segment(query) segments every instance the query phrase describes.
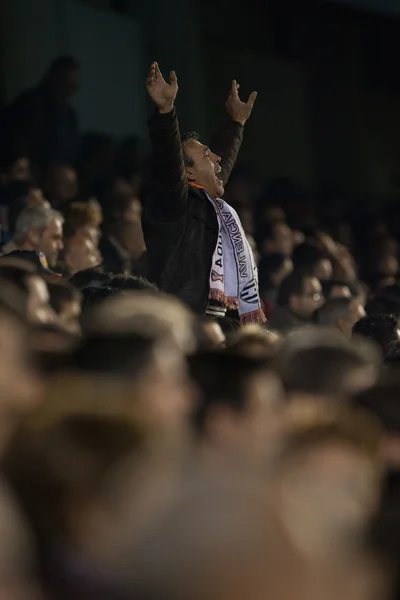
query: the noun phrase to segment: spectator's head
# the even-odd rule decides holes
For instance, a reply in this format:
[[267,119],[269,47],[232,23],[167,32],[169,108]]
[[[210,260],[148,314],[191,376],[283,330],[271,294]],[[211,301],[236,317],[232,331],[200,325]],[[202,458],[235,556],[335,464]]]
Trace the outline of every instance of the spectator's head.
[[247,325],[242,327],[229,343],[228,347],[230,352],[252,358],[261,359],[270,359],[277,351],[282,341],[279,335],[257,325]]
[[6,156],[2,162],[1,170],[3,171],[6,183],[15,182],[29,182],[32,176],[30,160],[27,154],[22,152],[11,152]]
[[97,267],[101,264],[102,260],[100,252],[97,246],[89,239],[77,233],[71,237],[66,237],[64,241],[64,249],[62,253],[62,262],[67,272],[72,276],[81,271],[85,271]]
[[323,289],[324,295],[327,301],[331,299],[338,298],[349,298],[354,295],[359,295],[353,293],[349,283],[345,281],[337,280],[334,279],[322,281],[321,284]]
[[292,258],[295,270],[300,270],[307,273],[311,276],[316,277],[322,281],[328,280],[332,278],[333,271],[331,262],[317,247],[309,243],[305,242],[295,247]]
[[335,328],[342,332],[346,337],[350,338],[352,334],[352,330],[355,324],[358,321],[366,316],[364,308],[362,304],[357,298],[347,297],[336,297],[328,300],[316,313],[316,322],[322,326]]
[[63,247],[63,217],[57,212],[45,207],[26,207],[20,214],[17,219],[14,236],[14,242],[20,249],[40,251],[44,254],[50,267],[55,267],[59,254]]
[[104,301],[109,299],[112,297],[120,294],[120,290],[113,287],[111,287],[107,282],[102,285],[90,285],[81,289],[83,304],[82,302],[83,318],[91,318],[91,314],[93,310],[98,308]]
[[400,284],[396,284],[387,287],[378,292],[372,299],[367,302],[366,309],[367,315],[371,316],[379,314],[391,314],[400,319]]
[[221,171],[220,161],[221,159],[218,155],[214,154],[210,148],[199,141],[199,137],[196,133],[182,134],[182,148],[186,174],[189,184],[203,187],[209,193],[212,198],[221,198],[224,192],[224,186],[220,175]]
[[79,90],[79,76],[80,66],[77,60],[70,56],[60,56],[52,62],[45,76],[43,84],[58,101],[67,101]]
[[278,288],[283,280],[290,274],[293,268],[292,260],[283,254],[279,254],[271,253],[272,254],[267,254],[262,257],[259,264],[259,285],[261,292],[266,291],[272,288]]
[[57,316],[58,325],[66,332],[74,334],[78,334],[80,330],[79,318],[81,313],[81,293],[69,283],[64,280],[59,281],[47,281],[50,298],[50,304]]
[[372,385],[376,380],[378,373],[379,357],[374,347],[364,341],[346,340],[340,333],[320,328],[305,328],[297,333],[289,336],[278,358],[279,372],[287,392],[294,397],[299,396],[322,398],[332,398],[341,400],[349,395]]
[[285,222],[279,221],[268,221],[261,225],[256,232],[256,242],[261,255],[268,254],[282,254],[287,257],[290,257],[293,251],[293,237],[291,229]]
[[213,319],[207,316],[205,317],[200,317],[197,324],[198,325],[197,330],[198,334],[197,339],[197,347],[199,351],[204,351],[215,350],[224,347],[226,339],[221,327],[219,323]]
[[34,325],[48,325],[56,322],[56,316],[49,303],[49,294],[47,286],[43,278],[35,273],[35,268],[28,263],[20,261],[18,264],[17,260],[15,265],[11,264],[0,264],[0,279],[3,280],[16,287],[22,295],[24,302],[24,308],[26,316],[29,322]]
[[193,426],[206,448],[234,454],[235,458],[241,457],[254,458],[268,455],[277,441],[280,430],[282,391],[276,375],[270,371],[264,361],[222,351],[194,355],[190,360],[190,369],[193,380],[199,387],[201,396],[193,416]]
[[400,339],[400,334],[399,323],[396,317],[392,315],[378,314],[380,315],[373,315],[362,318],[353,326],[353,334],[359,336],[366,338],[374,342],[378,345],[384,356],[385,356],[390,344]]
[[98,246],[100,235],[100,227],[102,220],[102,211],[100,205],[94,198],[86,202],[71,202],[63,211],[63,215],[65,220],[64,229],[64,238],[72,237],[76,234],[88,239],[96,246]]
[[320,282],[317,278],[301,271],[295,271],[282,281],[278,291],[277,305],[281,307],[286,307],[296,314],[306,319],[310,318],[315,311],[322,306],[324,299]]
[[45,185],[45,191],[48,199],[53,207],[61,207],[68,202],[72,200],[77,196],[78,190],[78,183],[76,170],[71,166],[67,164],[56,164],[50,168]]
[[42,190],[35,185],[27,181],[16,181],[6,185],[3,191],[3,200],[8,206],[8,226],[9,232],[13,235],[15,231],[16,223],[18,217],[23,210],[27,207],[43,207],[50,208],[50,205],[43,195]]

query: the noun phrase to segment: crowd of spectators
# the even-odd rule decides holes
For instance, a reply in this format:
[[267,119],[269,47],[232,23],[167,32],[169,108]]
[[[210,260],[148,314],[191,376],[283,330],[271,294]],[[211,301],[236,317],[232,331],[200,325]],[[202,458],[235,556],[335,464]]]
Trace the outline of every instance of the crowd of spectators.
[[360,208],[353,211],[346,199],[330,190],[323,203],[282,178],[267,186],[250,170],[237,170],[232,176],[224,197],[237,211],[259,268],[259,290],[267,324],[241,325],[235,310],[221,318],[195,314],[177,297],[167,294],[151,281],[140,215],[150,172],[135,140],[128,138],[119,145],[111,138],[97,134],[80,135],[78,117],[68,102],[78,85],[79,64],[71,57],[57,59],[38,87],[25,93],[1,113],[0,223],[1,227],[0,285],[0,457],[2,468],[0,491],[0,597],[9,600],[258,600],[264,598],[284,600],[379,600],[396,598],[400,591],[400,355],[400,285],[398,255],[400,208],[390,203],[373,216]]

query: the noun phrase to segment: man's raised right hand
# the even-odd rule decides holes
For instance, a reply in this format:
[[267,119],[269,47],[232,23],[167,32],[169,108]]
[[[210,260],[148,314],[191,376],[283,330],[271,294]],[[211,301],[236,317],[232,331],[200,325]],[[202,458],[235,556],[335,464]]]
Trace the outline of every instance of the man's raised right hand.
[[157,62],[153,62],[150,67],[146,83],[146,87],[149,94],[158,109],[160,113],[167,113],[172,111],[177,94],[178,88],[176,73],[172,70],[169,75],[169,83],[165,81]]

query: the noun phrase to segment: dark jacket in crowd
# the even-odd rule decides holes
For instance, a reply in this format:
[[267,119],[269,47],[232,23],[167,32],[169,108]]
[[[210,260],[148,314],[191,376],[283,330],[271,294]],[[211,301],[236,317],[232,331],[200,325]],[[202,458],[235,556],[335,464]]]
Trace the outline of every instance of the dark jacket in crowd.
[[[159,288],[166,292],[177,296],[198,314],[204,314],[207,306],[209,290],[209,277],[213,254],[217,243],[218,229],[217,218],[213,206],[202,190],[189,185],[186,177],[181,147],[179,127],[175,110],[166,114],[155,113],[149,123],[153,155],[153,178],[148,188],[143,215],[143,230],[149,258],[149,279],[155,282]],[[222,179],[225,185],[229,177],[236,160],[242,142],[243,126],[231,120],[218,133],[210,143],[211,150],[221,157]]]
[[269,318],[268,325],[270,329],[283,334],[287,334],[292,330],[308,324],[311,322],[303,318],[290,310],[289,308],[276,306],[272,311],[271,317]]

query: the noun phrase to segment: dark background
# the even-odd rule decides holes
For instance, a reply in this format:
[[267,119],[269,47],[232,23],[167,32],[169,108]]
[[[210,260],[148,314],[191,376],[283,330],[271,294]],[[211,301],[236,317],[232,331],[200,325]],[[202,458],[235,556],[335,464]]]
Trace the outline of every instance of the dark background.
[[212,2],[173,0],[2,0],[0,7],[0,99],[3,104],[39,80],[51,60],[61,54],[74,54],[82,62],[82,88],[75,103],[79,111],[82,130],[99,130],[119,136],[133,133],[145,138],[148,106],[143,82],[149,62],[157,59],[165,72],[172,68],[177,71],[180,87],[178,106],[182,129],[196,129],[206,138],[224,117],[224,99],[232,78],[240,81],[243,97],[256,88],[260,95],[248,126],[240,162],[256,168],[263,177],[289,177],[309,191],[332,185],[353,199],[358,198],[365,202],[376,202],[400,191],[399,101],[400,97],[400,17],[395,15],[400,3],[394,0],[347,0],[332,2],[316,0],[219,0]]

